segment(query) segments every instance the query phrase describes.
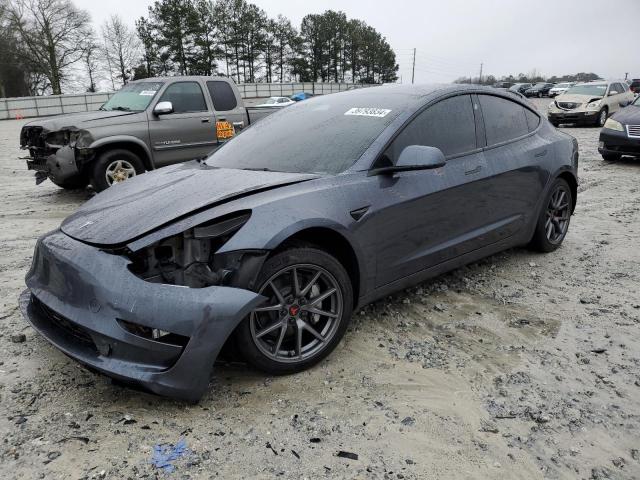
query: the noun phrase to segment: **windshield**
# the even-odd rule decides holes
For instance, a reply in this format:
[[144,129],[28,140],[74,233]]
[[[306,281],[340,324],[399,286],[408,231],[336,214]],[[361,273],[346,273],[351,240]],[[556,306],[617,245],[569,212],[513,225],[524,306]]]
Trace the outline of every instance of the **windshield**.
[[317,97],[304,102],[299,102],[262,119],[225,144],[211,155],[206,164],[217,167],[307,173],[338,174],[353,165],[380,134],[398,115],[406,107],[404,95],[400,99],[383,95],[380,91],[383,87],[374,87],[365,89]]
[[543,82],[544,83],[536,83],[533,88],[539,88],[544,87],[548,84]]
[[568,83],[560,83],[556,85],[555,84],[555,88],[566,88],[570,87],[570,84]]
[[110,111],[114,110],[131,111],[141,111],[146,109],[156,94],[163,84],[162,82],[138,82],[132,83],[125,86],[113,95],[100,109]]
[[567,94],[588,95],[593,96],[604,96],[607,88],[607,84],[585,84],[581,85],[576,85],[572,87],[565,92]]

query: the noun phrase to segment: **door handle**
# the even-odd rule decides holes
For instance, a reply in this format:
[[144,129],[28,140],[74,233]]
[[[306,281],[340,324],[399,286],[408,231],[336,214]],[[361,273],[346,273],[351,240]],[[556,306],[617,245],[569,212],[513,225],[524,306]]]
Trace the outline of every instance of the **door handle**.
[[201,122],[204,123],[210,123],[210,119],[208,118],[201,118]]
[[465,171],[465,175],[470,175],[478,173],[481,171],[482,167],[481,165],[477,165],[475,168]]

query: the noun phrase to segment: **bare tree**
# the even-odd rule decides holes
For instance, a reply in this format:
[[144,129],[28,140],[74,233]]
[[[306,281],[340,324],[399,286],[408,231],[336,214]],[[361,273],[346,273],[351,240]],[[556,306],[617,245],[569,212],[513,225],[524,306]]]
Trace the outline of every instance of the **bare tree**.
[[97,92],[96,83],[96,79],[100,66],[97,57],[100,51],[98,46],[94,38],[89,38],[86,47],[84,54],[84,60],[89,82],[87,88],[87,92]]
[[[125,85],[131,77],[134,66],[140,54],[140,43],[135,31],[127,26],[119,15],[113,15],[102,25],[102,33],[104,40],[105,55],[109,65],[109,70],[113,69],[116,73],[115,77],[121,80]],[[113,71],[110,72],[113,78]]]
[[47,78],[54,94],[61,94],[63,82],[67,75],[70,66],[83,59],[86,47],[86,39],[91,37],[90,17],[86,11],[77,9],[70,0],[11,0],[9,10],[12,26],[18,34],[31,63],[37,66]]

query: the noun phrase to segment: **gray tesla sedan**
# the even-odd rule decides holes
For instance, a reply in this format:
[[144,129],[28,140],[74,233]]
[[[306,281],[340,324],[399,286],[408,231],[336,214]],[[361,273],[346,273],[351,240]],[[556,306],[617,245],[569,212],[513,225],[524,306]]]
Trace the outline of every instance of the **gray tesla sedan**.
[[136,177],[95,196],[54,230],[39,239],[20,304],[25,317],[52,344],[89,368],[160,394],[196,401],[206,391],[215,359],[227,342],[253,366],[271,374],[295,373],[316,364],[333,350],[343,336],[354,309],[400,289],[510,247],[528,245],[544,253],[557,249],[565,237],[576,202],[578,151],[576,140],[554,128],[525,101],[494,89],[458,85],[417,87],[396,85],[355,90],[301,101],[251,126],[206,159],[160,169]]

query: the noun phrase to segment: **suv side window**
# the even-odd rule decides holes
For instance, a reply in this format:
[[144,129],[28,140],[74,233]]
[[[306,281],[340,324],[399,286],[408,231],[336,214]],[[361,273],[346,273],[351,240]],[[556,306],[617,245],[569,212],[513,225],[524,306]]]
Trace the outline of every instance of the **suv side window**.
[[203,93],[198,82],[176,82],[167,87],[167,88],[158,102],[167,101],[172,102],[174,113],[200,112],[207,111],[207,108]]
[[221,81],[207,81],[207,87],[212,99],[215,111],[227,111],[235,109],[237,106],[237,102],[235,94],[231,86],[227,82]]
[[518,138],[529,133],[529,128],[525,114],[525,108],[517,103],[500,97],[480,94],[478,95],[483,115],[485,127],[487,147]]
[[405,147],[412,145],[430,146],[439,148],[447,157],[471,151],[477,148],[474,113],[470,95],[460,95],[445,99],[428,108],[411,121],[399,134],[385,153],[388,158],[395,164],[400,154]]

